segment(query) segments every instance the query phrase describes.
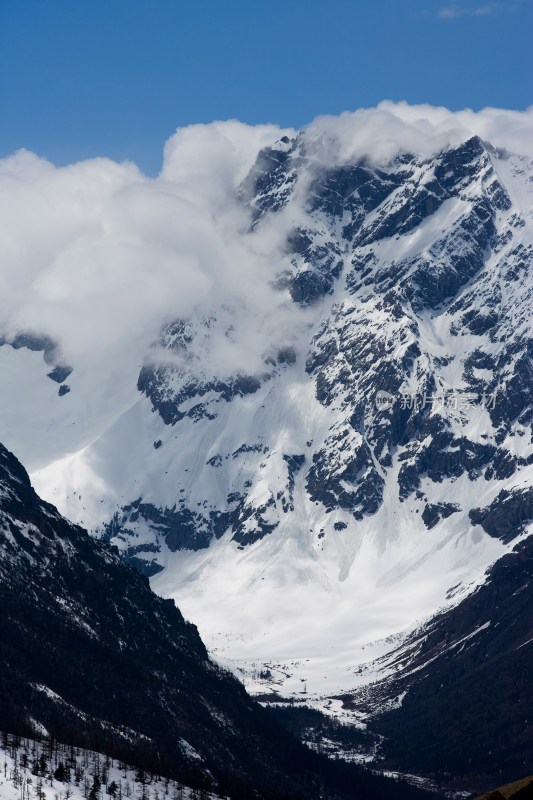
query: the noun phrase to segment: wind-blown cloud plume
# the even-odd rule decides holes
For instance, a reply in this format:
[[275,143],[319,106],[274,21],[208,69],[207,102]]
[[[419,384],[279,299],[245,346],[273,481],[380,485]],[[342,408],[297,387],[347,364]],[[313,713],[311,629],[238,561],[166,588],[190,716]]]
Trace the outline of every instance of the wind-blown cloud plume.
[[[48,334],[59,341],[68,363],[95,362],[100,370],[125,360],[137,369],[165,321],[196,313],[208,313],[224,304],[236,308],[236,327],[232,338],[222,334],[212,369],[231,370],[240,362],[252,370],[275,338],[284,339],[301,320],[286,296],[270,287],[282,259],[284,237],[297,220],[281,213],[251,234],[247,212],[238,196],[238,187],[254,163],[259,151],[288,132],[271,125],[251,126],[231,121],[192,126],[178,131],[166,144],[163,170],[155,180],[147,178],[131,163],[118,164],[103,158],[59,168],[23,150],[0,162],[0,294],[0,333],[9,336],[23,329]],[[349,162],[362,158],[382,164],[404,150],[427,156],[476,134],[498,146],[533,157],[533,111],[516,112],[493,109],[452,113],[447,109],[385,102],[378,107],[315,120],[302,134],[311,157],[320,165]]]

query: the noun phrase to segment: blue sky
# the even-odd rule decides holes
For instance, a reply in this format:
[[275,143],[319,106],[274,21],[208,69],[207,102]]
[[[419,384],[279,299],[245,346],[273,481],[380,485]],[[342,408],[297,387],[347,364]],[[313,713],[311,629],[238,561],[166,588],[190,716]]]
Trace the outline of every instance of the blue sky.
[[533,104],[531,53],[533,0],[449,0],[182,0],[0,0],[0,157],[24,146],[60,164],[98,155],[134,160],[151,175],[159,170],[163,143],[178,126],[234,117],[249,123],[270,122],[299,128],[320,114],[334,114],[389,99],[446,106],[452,109],[492,106],[521,109]]

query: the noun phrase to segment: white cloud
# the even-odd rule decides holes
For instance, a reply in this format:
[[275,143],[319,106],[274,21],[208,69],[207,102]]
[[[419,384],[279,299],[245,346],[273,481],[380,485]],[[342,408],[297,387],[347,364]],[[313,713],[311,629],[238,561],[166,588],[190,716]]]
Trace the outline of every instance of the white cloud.
[[442,19],[455,19],[461,17],[484,17],[493,15],[503,9],[500,3],[490,3],[480,6],[474,7],[454,4],[440,8],[437,13],[438,17]]
[[498,4],[491,4],[487,5],[478,7],[473,10],[473,16],[489,16],[495,14],[502,7]]
[[[193,126],[178,131],[166,144],[163,170],[157,179],[148,179],[133,164],[97,159],[59,168],[23,150],[0,163],[0,332],[27,329],[48,333],[60,341],[68,362],[93,366],[93,370],[111,370],[123,360],[137,367],[164,321],[191,314],[206,314],[224,304],[236,324],[232,338],[223,335],[224,320],[214,340],[211,369],[258,368],[261,354],[273,343],[295,335],[307,319],[284,296],[272,290],[269,283],[279,269],[284,236],[303,211],[297,207],[275,216],[251,235],[245,210],[237,201],[237,189],[261,149],[287,132],[272,126],[248,126],[232,121]],[[533,110],[519,112],[491,109],[453,113],[444,108],[383,102],[378,107],[315,120],[302,134],[318,166],[366,158],[381,164],[403,151],[429,155],[476,134],[500,147],[533,156]]]
[[[181,129],[166,143],[164,168],[156,180],[147,179],[133,164],[117,164],[102,158],[59,169],[30,153],[22,151],[0,162],[0,208],[2,220],[0,234],[0,290],[2,297],[0,328],[12,332],[25,329],[48,333],[60,341],[66,358],[74,363],[95,353],[134,350],[139,360],[165,320],[227,300],[245,297],[250,304],[260,291],[257,281],[263,258],[252,250],[243,231],[248,223],[236,201],[236,189],[262,147],[284,133],[273,126],[250,127],[234,121]],[[263,279],[263,292],[269,290],[267,278]]]
[[454,19],[462,15],[462,11],[456,6],[450,6],[441,8],[438,12],[438,17],[444,19]]
[[306,136],[316,142],[317,156],[325,161],[342,163],[366,157],[375,163],[386,163],[402,152],[407,152],[429,156],[450,146],[457,145],[474,135],[478,135],[495,146],[505,148],[514,153],[533,156],[533,107],[525,111],[512,111],[490,108],[477,112],[467,109],[453,113],[446,108],[427,105],[410,105],[404,102],[397,103],[386,101],[373,108],[344,113],[337,117],[327,116],[317,118],[307,130]]

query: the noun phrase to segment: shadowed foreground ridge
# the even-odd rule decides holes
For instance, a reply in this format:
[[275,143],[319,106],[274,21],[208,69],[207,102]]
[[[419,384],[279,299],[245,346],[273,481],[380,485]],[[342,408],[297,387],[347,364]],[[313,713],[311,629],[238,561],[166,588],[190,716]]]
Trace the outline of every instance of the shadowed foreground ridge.
[[403,696],[401,705],[377,717],[371,725],[374,733],[385,736],[383,748],[389,768],[431,776],[442,786],[481,791],[529,772],[533,766],[533,699],[532,695],[533,601],[533,537],[528,537],[492,567],[484,584],[457,606],[437,616],[413,634],[394,656],[396,676],[374,687],[374,702],[378,708],[391,698]]
[[275,723],[263,709],[251,700],[237,680],[211,662],[194,626],[185,621],[173,602],[159,598],[149,590],[147,579],[122,563],[114,551],[90,538],[82,529],[65,521],[53,507],[40,500],[31,487],[28,476],[16,458],[0,445],[0,664],[0,727],[8,730],[28,733],[42,727],[59,740],[100,750],[197,785],[208,785],[234,797],[289,798],[336,797],[392,798],[426,796],[423,792],[364,773],[358,768],[326,761],[307,750]]

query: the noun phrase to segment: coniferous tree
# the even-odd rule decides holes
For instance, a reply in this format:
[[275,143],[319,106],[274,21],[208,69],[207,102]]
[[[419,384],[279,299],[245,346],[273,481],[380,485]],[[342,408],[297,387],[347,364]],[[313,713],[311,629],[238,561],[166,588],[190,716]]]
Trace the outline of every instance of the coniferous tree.
[[95,775],[93,780],[93,784],[88,796],[88,800],[100,800],[99,796],[100,794],[101,782],[99,776]]

